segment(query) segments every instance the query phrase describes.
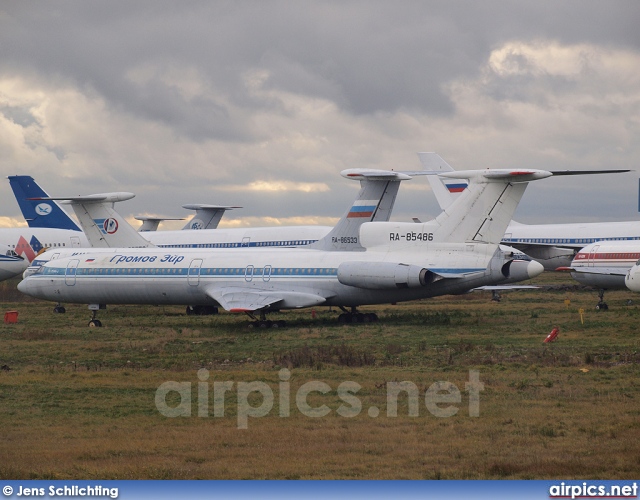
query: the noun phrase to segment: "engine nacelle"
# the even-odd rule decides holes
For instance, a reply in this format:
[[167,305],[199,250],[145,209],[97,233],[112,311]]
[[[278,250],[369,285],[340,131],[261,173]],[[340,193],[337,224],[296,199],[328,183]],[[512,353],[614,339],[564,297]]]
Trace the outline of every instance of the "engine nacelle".
[[543,272],[544,268],[541,264],[533,260],[529,261],[523,260],[511,260],[504,264],[501,269],[501,273],[507,279],[501,283],[513,283],[529,279],[537,276]]
[[337,277],[339,282],[345,285],[368,289],[382,289],[415,288],[425,286],[434,281],[435,275],[428,270],[418,266],[399,263],[364,262],[343,262],[338,268]]

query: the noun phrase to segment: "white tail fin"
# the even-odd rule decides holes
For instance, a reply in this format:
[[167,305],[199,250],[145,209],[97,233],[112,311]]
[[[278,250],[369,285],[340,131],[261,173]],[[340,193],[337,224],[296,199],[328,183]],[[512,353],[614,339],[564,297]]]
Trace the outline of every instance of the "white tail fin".
[[226,206],[199,204],[189,204],[187,205],[183,205],[183,208],[197,211],[193,218],[182,228],[186,230],[213,229],[217,228],[218,225],[225,212],[225,211],[237,208],[243,208],[238,206]]
[[341,218],[334,228],[323,238],[307,247],[331,251],[359,251],[364,250],[359,241],[359,229],[363,223],[375,221],[389,221],[401,180],[411,180],[410,176],[398,172],[366,169],[351,169],[340,172],[344,177],[361,181],[361,188],[357,198],[352,205]]
[[539,170],[487,170],[483,171],[464,171],[441,174],[445,178],[470,181],[467,189],[431,223],[440,226],[433,232],[438,241],[457,242],[473,242],[497,244],[501,241],[529,181],[550,177],[552,173]]
[[167,220],[184,220],[184,218],[157,217],[148,216],[136,216],[135,219],[143,222],[143,224],[138,228],[138,232],[143,232],[156,231],[158,228],[160,223]]
[[115,202],[127,200],[134,197],[134,193],[120,192],[62,198],[43,198],[43,199],[64,201],[71,204],[86,236],[91,246],[101,248],[152,247],[155,246],[143,237],[119,214],[112,208]]
[[[428,174],[427,179],[441,209],[444,210],[465,190],[468,185],[465,179],[452,180],[441,177],[437,174]],[[418,156],[425,170],[439,171],[441,173],[453,172],[455,170],[436,153],[428,152],[420,152]]]

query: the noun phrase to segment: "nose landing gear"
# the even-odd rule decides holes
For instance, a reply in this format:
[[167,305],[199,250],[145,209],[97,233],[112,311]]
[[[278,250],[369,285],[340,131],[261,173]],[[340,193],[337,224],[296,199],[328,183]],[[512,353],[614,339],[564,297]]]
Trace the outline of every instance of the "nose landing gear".
[[102,327],[101,321],[96,318],[98,310],[106,310],[106,304],[89,304],[88,309],[92,311],[92,316],[88,324],[89,328],[98,327]]

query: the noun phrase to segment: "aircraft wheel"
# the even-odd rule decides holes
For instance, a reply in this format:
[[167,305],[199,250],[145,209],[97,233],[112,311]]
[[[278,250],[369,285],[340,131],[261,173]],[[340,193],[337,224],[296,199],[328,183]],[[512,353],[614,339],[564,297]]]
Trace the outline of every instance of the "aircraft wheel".
[[102,325],[101,321],[97,319],[94,319],[89,321],[88,326],[92,328],[95,327],[102,327]]
[[261,328],[266,329],[271,327],[273,323],[271,320],[266,320],[262,321],[259,321],[259,325],[258,323],[259,328]]
[[340,324],[344,324],[351,323],[351,314],[349,313],[343,313],[339,315],[338,319],[338,323]]
[[608,310],[608,304],[604,303],[600,303],[596,305],[596,310]]
[[286,325],[286,321],[284,320],[277,320],[279,321],[274,321],[272,325],[272,328],[284,328]]
[[191,315],[195,314],[195,312],[193,306],[187,306],[186,309],[186,313],[187,315]]
[[377,321],[378,319],[376,314],[374,313],[365,313],[363,317],[363,322],[366,323],[372,323]]
[[54,313],[62,314],[66,313],[66,309],[62,306],[55,306],[53,310]]
[[360,323],[364,322],[364,315],[361,313],[354,313],[356,314],[352,314],[351,321],[353,324]]

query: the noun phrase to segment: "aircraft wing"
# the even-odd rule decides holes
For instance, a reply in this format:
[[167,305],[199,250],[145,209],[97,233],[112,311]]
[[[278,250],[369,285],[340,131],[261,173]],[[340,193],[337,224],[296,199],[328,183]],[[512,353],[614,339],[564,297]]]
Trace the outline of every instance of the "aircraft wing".
[[271,306],[280,306],[288,308],[300,308],[309,307],[322,304],[326,301],[325,297],[315,294],[291,291],[265,290],[257,290],[254,288],[246,288],[237,286],[231,287],[208,286],[206,290],[207,295],[217,302],[224,309],[231,312],[249,312],[256,311]]
[[591,274],[596,274],[618,276],[626,276],[629,269],[621,267],[562,267],[555,269],[558,271],[569,271],[578,273]]
[[472,289],[472,291],[504,291],[522,289],[537,289],[540,287],[532,285],[490,285],[488,286],[483,286]]

